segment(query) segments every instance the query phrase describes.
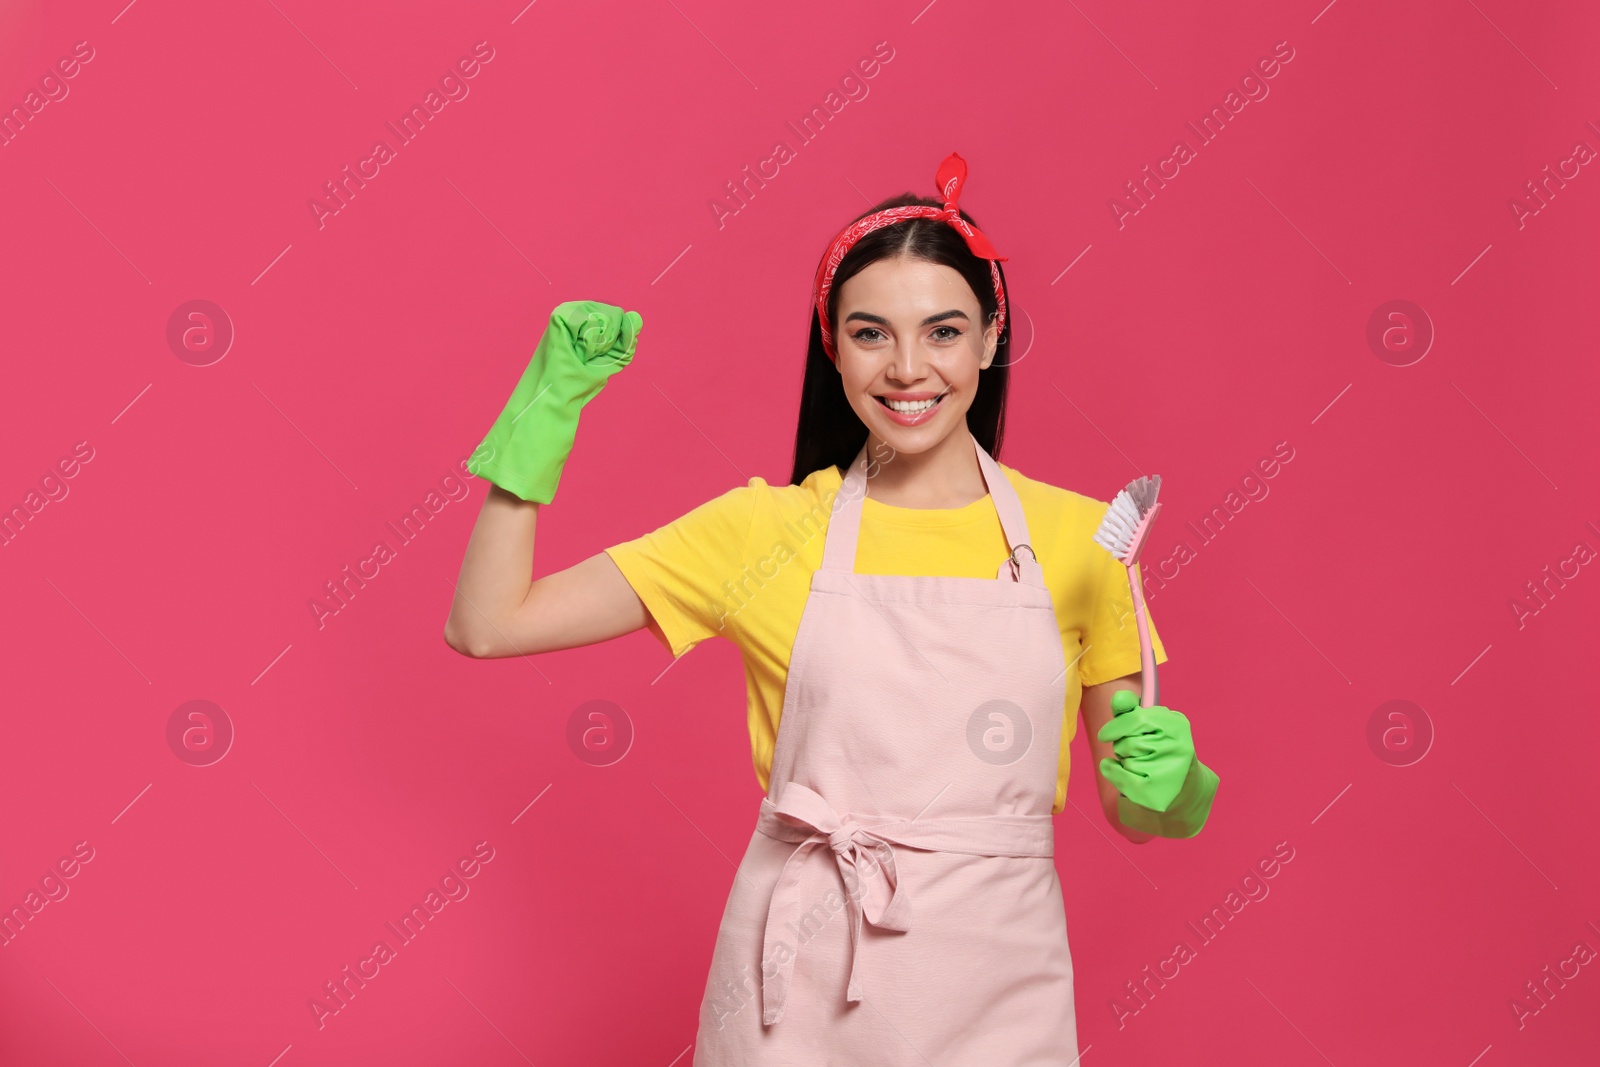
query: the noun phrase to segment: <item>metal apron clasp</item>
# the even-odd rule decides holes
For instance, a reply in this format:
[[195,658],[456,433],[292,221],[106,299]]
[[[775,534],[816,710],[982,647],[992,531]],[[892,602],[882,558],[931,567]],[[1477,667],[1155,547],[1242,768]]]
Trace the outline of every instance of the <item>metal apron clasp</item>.
[[1020,580],[1021,570],[1021,562],[1017,556],[1017,551],[1026,547],[1030,559],[1037,565],[1038,561],[1036,554],[1030,545],[1026,543],[1018,543],[1013,549],[1006,562],[1010,565],[1013,580]]

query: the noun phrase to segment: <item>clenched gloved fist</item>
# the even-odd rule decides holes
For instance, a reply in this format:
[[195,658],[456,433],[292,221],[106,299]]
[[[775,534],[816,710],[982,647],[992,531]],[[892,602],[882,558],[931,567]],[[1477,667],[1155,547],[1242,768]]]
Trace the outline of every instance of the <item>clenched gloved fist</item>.
[[1113,718],[1099,730],[1098,740],[1111,743],[1116,757],[1100,761],[1101,774],[1118,789],[1118,820],[1124,825],[1156,836],[1182,838],[1195,836],[1205,824],[1219,780],[1217,775],[1196,758],[1189,720],[1181,713],[1162,706],[1140,707],[1136,693],[1121,689],[1112,696]]
[[611,375],[632,362],[643,323],[640,314],[598,301],[570,301],[558,304],[511,398],[466,466],[470,473],[491,481],[524,500],[548,504],[553,498],[565,463],[574,444],[581,408],[600,391]]

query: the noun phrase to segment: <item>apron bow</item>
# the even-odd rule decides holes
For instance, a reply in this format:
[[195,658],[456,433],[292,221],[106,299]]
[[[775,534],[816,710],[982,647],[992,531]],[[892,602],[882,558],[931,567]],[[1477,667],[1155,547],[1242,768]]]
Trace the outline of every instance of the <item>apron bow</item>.
[[877,928],[908,931],[911,905],[901,891],[890,839],[872,832],[850,814],[840,815],[816,792],[796,782],[788,782],[780,802],[764,801],[761,821],[769,831],[789,826],[788,840],[795,829],[813,831],[798,842],[784,866],[773,892],[764,931],[762,977],[763,1022],[770,1025],[781,1020],[798,949],[832,919],[833,910],[821,899],[806,910],[800,897],[800,879],[803,861],[812,850],[826,843],[833,852],[845,889],[844,906],[849,924],[851,961],[846,998],[853,1003],[862,999],[857,970],[859,940],[863,919]]

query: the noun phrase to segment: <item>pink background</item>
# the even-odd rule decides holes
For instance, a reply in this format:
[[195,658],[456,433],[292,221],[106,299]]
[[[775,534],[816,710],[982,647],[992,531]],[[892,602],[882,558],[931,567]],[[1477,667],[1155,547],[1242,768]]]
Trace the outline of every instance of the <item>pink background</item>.
[[[736,649],[711,641],[676,666],[648,633],[530,660],[470,661],[440,636],[483,482],[450,480],[504,403],[555,303],[588,297],[640,310],[646,325],[636,362],[589,407],[558,500],[541,517],[536,573],[549,573],[659,525],[754,475],[787,481],[814,262],[838,227],[883,195],[930,191],[939,158],[959,150],[973,167],[965,203],[1007,257],[1020,356],[1002,460],[1031,476],[1104,499],[1141,472],[1165,478],[1147,573],[1186,540],[1194,553],[1151,601],[1172,659],[1161,682],[1223,784],[1199,839],[1130,846],[1099,815],[1083,735],[1058,839],[1086,1063],[1499,1064],[1594,1062],[1600,967],[1561,962],[1600,946],[1593,714],[1583,702],[1600,580],[1573,552],[1600,547],[1595,448],[1577,434],[1594,402],[1596,173],[1567,161],[1577,142],[1600,147],[1595,11],[1579,3],[1229,4],[728,3],[342,4],[112,1],[0,11],[0,105],[16,107],[80,40],[94,56],[0,151],[5,236],[0,508],[52,499],[0,545],[7,656],[0,903],[9,913],[45,884],[67,888],[0,947],[0,1063],[11,1064],[687,1064],[719,915],[757,811]],[[454,902],[320,1027],[310,1002],[481,841],[494,851]],[[321,226],[307,204],[481,41],[494,56],[397,156]],[[441,510],[321,627],[309,604],[432,491]],[[620,763],[586,765],[565,740],[573,708],[599,698],[622,706],[637,736]],[[1367,345],[1368,318],[1390,299],[1420,306],[1438,334],[1420,362],[1395,367]],[[225,759],[194,767],[168,746],[168,720],[190,699],[220,705],[236,733]],[[196,367],[167,345],[168,318],[197,298],[220,306],[236,334],[222,360]],[[1188,130],[1282,41],[1294,55],[1209,145]],[[1108,202],[1182,137],[1197,155],[1120,228]],[[810,144],[788,129],[882,43],[891,54]],[[720,225],[709,202],[783,138],[795,156]],[[1183,939],[1197,955],[1142,1005],[1125,988]],[[1257,894],[1210,944],[1189,929],[1244,880]],[[1188,529],[1242,482],[1257,495],[1205,544]],[[1570,178],[1522,221],[1508,204],[1549,166]],[[1417,707],[1387,742],[1368,742],[1372,716],[1394,699]],[[1550,566],[1570,575],[1518,618],[1510,603]],[[1269,481],[1246,477],[1282,441],[1294,454]],[[46,877],[82,841],[94,854],[62,883]],[[1293,856],[1267,881],[1245,879],[1276,848]],[[50,478],[81,441],[92,458]]]

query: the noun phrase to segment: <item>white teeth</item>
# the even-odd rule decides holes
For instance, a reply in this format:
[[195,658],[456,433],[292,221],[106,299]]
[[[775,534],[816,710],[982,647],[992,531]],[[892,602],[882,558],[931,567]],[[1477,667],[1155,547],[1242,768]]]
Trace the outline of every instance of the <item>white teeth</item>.
[[886,404],[893,410],[900,413],[914,414],[929,410],[934,406],[938,399],[938,397],[923,401],[903,401],[885,398]]

